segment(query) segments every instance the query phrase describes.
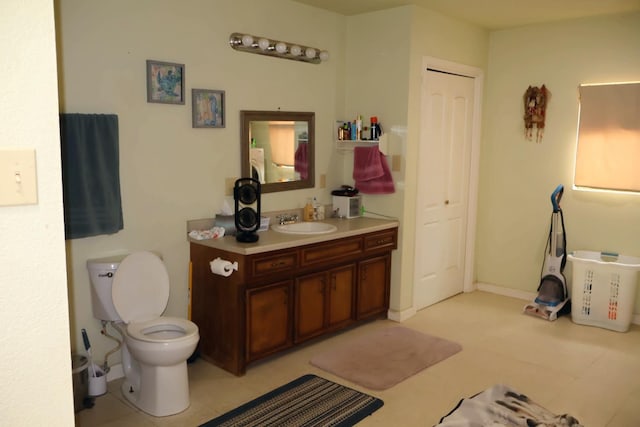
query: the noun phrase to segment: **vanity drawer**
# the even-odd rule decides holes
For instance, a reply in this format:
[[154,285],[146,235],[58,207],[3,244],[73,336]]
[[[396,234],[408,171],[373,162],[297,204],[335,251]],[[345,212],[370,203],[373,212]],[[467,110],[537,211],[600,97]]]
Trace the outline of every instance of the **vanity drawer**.
[[365,251],[372,251],[382,249],[397,249],[397,229],[396,229],[386,231],[369,234],[364,236],[364,245]]
[[279,273],[294,271],[297,267],[298,260],[297,251],[286,251],[288,252],[270,253],[254,257],[251,262],[251,277],[259,277]]
[[361,254],[363,249],[363,242],[361,237],[351,237],[345,239],[318,244],[308,247],[301,248],[301,266],[307,266],[324,262],[338,259],[340,260],[346,257]]

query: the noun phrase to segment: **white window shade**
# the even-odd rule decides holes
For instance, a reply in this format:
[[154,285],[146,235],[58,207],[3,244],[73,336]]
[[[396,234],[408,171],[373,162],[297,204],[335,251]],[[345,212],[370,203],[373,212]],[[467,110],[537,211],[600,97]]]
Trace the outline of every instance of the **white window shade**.
[[576,160],[575,185],[581,187],[627,191],[640,191],[640,83],[622,83],[620,84],[585,85],[579,86],[580,98],[580,111]]
[[294,122],[280,122],[282,123],[272,124],[270,122],[269,129],[269,139],[271,150],[271,159],[274,164],[278,166],[294,166],[295,138]]

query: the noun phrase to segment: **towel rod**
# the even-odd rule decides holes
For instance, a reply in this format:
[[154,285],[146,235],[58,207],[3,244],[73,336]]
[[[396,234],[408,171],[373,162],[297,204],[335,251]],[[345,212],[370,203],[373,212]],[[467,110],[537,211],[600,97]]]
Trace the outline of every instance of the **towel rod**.
[[345,152],[352,152],[356,146],[370,146],[377,145],[380,151],[383,155],[387,156],[389,155],[388,146],[388,138],[387,134],[381,134],[379,141],[363,141],[341,140],[336,141],[336,147],[338,151]]

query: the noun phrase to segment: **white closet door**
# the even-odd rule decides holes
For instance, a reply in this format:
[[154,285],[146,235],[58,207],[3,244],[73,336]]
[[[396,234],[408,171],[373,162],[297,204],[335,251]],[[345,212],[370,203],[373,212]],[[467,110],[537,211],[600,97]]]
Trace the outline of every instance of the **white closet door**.
[[415,265],[414,286],[414,306],[417,310],[462,292],[464,288],[465,260],[471,155],[474,100],[474,78],[467,77],[426,69],[423,75],[421,100],[422,110],[419,154]]

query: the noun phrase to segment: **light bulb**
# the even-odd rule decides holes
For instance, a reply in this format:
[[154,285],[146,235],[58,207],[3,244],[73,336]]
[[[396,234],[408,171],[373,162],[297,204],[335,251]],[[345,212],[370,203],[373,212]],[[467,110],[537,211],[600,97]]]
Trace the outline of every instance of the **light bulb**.
[[313,48],[310,47],[306,49],[305,54],[307,58],[311,59],[315,58],[316,54],[316,50]]
[[275,47],[275,48],[278,53],[282,54],[286,53],[287,49],[287,45],[283,42],[278,42]]
[[321,61],[325,61],[329,59],[329,53],[326,51],[321,51],[319,55],[319,57]]
[[301,47],[297,45],[293,45],[290,50],[291,54],[295,56],[299,56],[302,52],[302,51]]
[[249,47],[253,45],[253,37],[250,35],[243,35],[242,38],[242,43],[245,47]]
[[270,45],[270,41],[268,39],[264,38],[260,38],[258,41],[258,45],[261,50],[266,50],[268,49]]

